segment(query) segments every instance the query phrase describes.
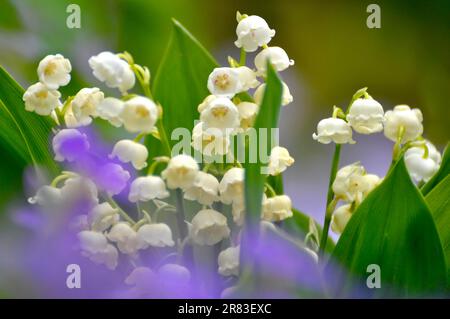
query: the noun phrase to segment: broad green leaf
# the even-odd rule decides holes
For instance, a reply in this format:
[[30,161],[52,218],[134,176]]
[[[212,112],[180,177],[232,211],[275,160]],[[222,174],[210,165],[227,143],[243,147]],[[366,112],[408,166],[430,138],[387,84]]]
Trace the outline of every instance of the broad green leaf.
[[438,233],[440,237],[446,260],[447,264],[447,286],[450,287],[450,175],[446,175],[448,176],[429,192],[425,198],[427,202],[435,222]]
[[403,160],[400,160],[380,186],[375,189],[363,202],[354,213],[338,242],[332,255],[334,259],[347,268],[356,278],[365,282],[368,276],[367,267],[372,264],[378,265],[381,270],[381,289],[372,289],[370,293],[385,296],[391,294],[406,296],[416,296],[440,292],[444,289],[446,280],[446,269],[444,256],[439,237],[430,212],[421,194],[411,181]]
[[[177,21],[173,19],[173,32],[166,53],[154,79],[152,90],[155,100],[161,104],[163,109],[163,123],[170,141],[171,132],[176,128],[186,128],[190,130],[194,127],[194,122],[199,116],[197,108],[203,99],[209,94],[207,88],[207,80],[210,73],[218,64],[214,59],[194,37]],[[153,137],[148,137],[147,144],[152,156],[162,155],[160,142]],[[176,141],[171,141],[172,145]]]
[[426,196],[430,191],[450,174],[450,145],[448,144],[447,143],[442,160],[441,165],[438,171],[421,189],[423,195]]
[[[261,205],[266,175],[261,173],[262,164],[260,160],[260,147],[265,144],[265,149],[268,153],[273,145],[272,140],[273,136],[270,134],[272,128],[277,128],[282,94],[282,83],[276,72],[270,63],[268,63],[267,72],[266,88],[259,112],[256,118],[254,126],[258,137],[258,141],[249,141],[249,143],[257,143],[258,157],[255,163],[250,163],[248,155],[245,164],[245,190],[246,216],[246,223],[249,224],[259,221],[261,213]],[[264,135],[258,134],[265,130],[267,138]],[[266,140],[262,140],[264,137]]]
[[49,150],[49,141],[52,125],[51,119],[26,111],[22,97],[24,93],[24,89],[0,66],[0,138],[2,143],[8,151],[12,153],[26,164],[40,164],[52,171],[56,171],[56,165]]

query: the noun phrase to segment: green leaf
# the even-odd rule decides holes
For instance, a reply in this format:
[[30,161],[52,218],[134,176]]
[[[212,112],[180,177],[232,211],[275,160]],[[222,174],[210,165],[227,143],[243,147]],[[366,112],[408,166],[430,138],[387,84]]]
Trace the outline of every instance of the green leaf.
[[[251,143],[257,143],[258,155],[260,154],[260,147],[265,144],[265,150],[270,151],[273,145],[271,130],[273,128],[277,128],[282,95],[282,83],[272,65],[268,62],[267,73],[266,88],[259,112],[255,120],[254,127],[257,133],[258,141],[248,141]],[[266,180],[266,175],[261,173],[262,163],[259,155],[255,163],[251,163],[247,155],[245,166],[245,190],[246,216],[246,224],[258,223],[261,215],[261,206],[264,189],[264,185]],[[267,133],[267,138],[259,134],[265,129]],[[265,141],[260,140],[260,138],[265,138]]]
[[434,219],[437,230],[440,237],[446,260],[447,266],[447,286],[450,287],[450,214],[450,175],[446,175],[448,176],[429,192],[425,198]]
[[[210,73],[218,64],[214,59],[196,39],[177,21],[173,19],[173,32],[166,53],[154,79],[152,90],[155,100],[161,104],[163,109],[163,123],[168,135],[170,141],[171,132],[176,128],[185,128],[192,130],[195,121],[199,116],[197,108],[200,103],[209,93],[207,89],[207,80]],[[163,154],[160,142],[153,137],[149,136],[146,142],[151,153],[151,157]],[[169,141],[173,144],[176,142]]]
[[0,67],[0,140],[7,150],[26,164],[39,164],[54,172],[56,171],[56,165],[50,152],[49,141],[52,126],[52,122],[49,117],[45,117],[26,111],[22,97],[24,93],[24,89],[7,73],[3,67]]
[[444,153],[440,168],[439,169],[436,173],[421,189],[423,195],[426,196],[430,191],[450,174],[450,146],[448,143],[447,145],[444,152]]
[[446,272],[444,255],[437,231],[430,212],[421,194],[411,181],[403,160],[400,160],[380,186],[375,189],[363,202],[354,213],[339,240],[333,253],[333,258],[346,267],[355,277],[365,282],[369,274],[367,270],[368,265],[374,264],[379,265],[381,272],[381,289],[372,289],[371,293],[387,296],[392,293],[396,295],[414,296],[443,291],[446,280]]

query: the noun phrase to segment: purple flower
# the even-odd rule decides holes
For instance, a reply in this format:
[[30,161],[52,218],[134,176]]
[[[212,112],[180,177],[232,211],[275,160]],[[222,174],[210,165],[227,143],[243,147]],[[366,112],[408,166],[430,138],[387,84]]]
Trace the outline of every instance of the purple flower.
[[84,134],[75,129],[63,129],[56,134],[53,139],[52,144],[55,155],[55,160],[61,162],[65,160],[72,162],[85,155],[89,148],[89,143],[86,134]]

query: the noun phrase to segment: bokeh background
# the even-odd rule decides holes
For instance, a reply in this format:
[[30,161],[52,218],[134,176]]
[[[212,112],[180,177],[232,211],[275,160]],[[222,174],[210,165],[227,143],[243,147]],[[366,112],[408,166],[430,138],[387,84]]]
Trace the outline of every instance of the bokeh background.
[[[72,83],[63,89],[63,93],[72,94],[82,87],[102,85],[93,78],[87,62],[89,57],[105,50],[131,52],[139,64],[147,65],[155,74],[170,36],[172,16],[184,24],[221,63],[225,65],[227,54],[238,58],[239,50],[232,44],[235,40],[236,12],[261,15],[277,33],[270,44],[283,47],[296,64],[282,74],[294,97],[294,102],[282,109],[280,126],[281,144],[289,149],[297,161],[285,177],[286,191],[293,199],[296,207],[322,221],[330,162],[333,146],[317,144],[311,137],[319,120],[330,115],[333,105],[346,106],[353,93],[361,87],[368,86],[370,94],[388,110],[399,103],[421,108],[424,115],[425,137],[432,141],[442,150],[450,136],[450,40],[450,0],[372,1],[275,1],[141,0],[57,0],[0,0],[0,63],[25,87],[37,80],[36,69],[38,61],[49,53],[61,53],[73,62]],[[392,145],[381,133],[374,136],[356,136],[357,144],[343,147],[342,165],[360,160],[368,171],[383,176],[389,164]],[[24,168],[22,162],[4,152],[0,143],[0,219],[7,219],[10,202],[23,198],[20,192],[23,182],[12,177]],[[66,8],[71,2],[81,6],[81,29],[67,29],[66,24]],[[381,8],[381,29],[369,29],[366,25],[367,5],[376,2]],[[104,137],[113,139],[116,133],[102,127]]]

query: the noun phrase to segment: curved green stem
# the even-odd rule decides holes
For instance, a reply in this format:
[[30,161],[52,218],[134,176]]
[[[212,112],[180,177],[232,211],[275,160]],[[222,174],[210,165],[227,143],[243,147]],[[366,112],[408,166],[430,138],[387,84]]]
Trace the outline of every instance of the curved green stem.
[[136,222],[120,207],[110,195],[109,197],[108,195],[107,200],[111,205],[114,208],[118,209],[118,211],[121,217],[123,218],[132,225],[136,224]]
[[246,64],[246,51],[242,48],[241,47],[240,56],[240,60],[239,62],[240,66],[245,66]]

